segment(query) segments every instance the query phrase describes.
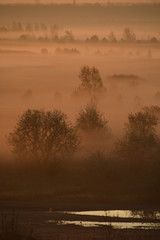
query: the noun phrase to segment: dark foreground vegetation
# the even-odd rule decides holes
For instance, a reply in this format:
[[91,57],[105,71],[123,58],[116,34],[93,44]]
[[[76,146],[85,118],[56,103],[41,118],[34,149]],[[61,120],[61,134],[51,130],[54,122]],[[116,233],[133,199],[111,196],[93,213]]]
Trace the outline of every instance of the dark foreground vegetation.
[[[3,240],[51,240],[56,239],[56,240],[60,239],[65,240],[69,239],[78,240],[100,239],[102,240],[106,239],[111,240],[120,240],[124,239],[128,240],[135,239],[147,240],[151,239],[154,240],[158,240],[160,235],[160,230],[156,229],[152,230],[138,229],[115,229],[111,226],[91,227],[86,228],[82,226],[68,225],[62,225],[57,223],[61,223],[61,219],[65,213],[56,213],[56,212],[52,215],[48,212],[32,212],[24,211],[19,214],[15,213],[10,213],[3,211],[0,217],[0,239]],[[54,223],[48,222],[51,219],[58,219]],[[55,218],[56,214],[58,214],[60,218]]]
[[109,158],[101,153],[94,153],[91,155],[87,155],[81,159],[69,158],[57,159],[51,163],[44,167],[35,163],[15,163],[13,164],[1,163],[0,171],[1,185],[1,190],[0,199],[12,201],[16,200],[25,201],[39,201],[43,200],[56,202],[81,203],[105,203],[116,207],[116,205],[121,206],[140,206],[141,208],[144,206],[155,207],[159,205],[160,196],[159,181],[159,162],[151,163],[147,163],[136,161],[136,163],[130,163],[114,158]]
[[18,215],[14,212],[10,213],[6,213],[2,212],[0,216],[0,239],[3,240],[36,240],[33,236],[33,230],[31,226],[22,227],[20,224],[18,217]]
[[[128,122],[125,126],[125,130],[124,137],[116,142],[112,151],[97,149],[103,143],[107,144],[107,140],[111,141],[112,137],[106,121],[101,119],[101,115],[96,112],[96,108],[91,106],[86,108],[77,119],[77,131],[67,127],[61,132],[53,123],[52,130],[56,129],[57,133],[49,129],[47,133],[43,133],[45,120],[40,126],[38,118],[36,126],[28,120],[25,132],[22,123],[27,123],[23,120],[29,116],[35,120],[35,115],[41,116],[38,111],[27,111],[22,117],[17,127],[9,137],[9,143],[13,145],[13,149],[17,154],[17,160],[7,161],[1,161],[0,172],[1,185],[0,200],[48,200],[66,202],[76,202],[87,203],[92,202],[97,203],[128,204],[141,206],[154,206],[158,205],[160,198],[160,190],[159,186],[160,182],[160,168],[159,137],[156,132],[156,128],[158,121],[154,114],[150,113],[151,109],[155,111],[156,107],[150,108],[146,108],[141,112],[129,115]],[[90,114],[95,117],[100,117],[95,122],[90,118]],[[75,145],[69,145],[74,140]],[[100,140],[97,144],[95,138]]]

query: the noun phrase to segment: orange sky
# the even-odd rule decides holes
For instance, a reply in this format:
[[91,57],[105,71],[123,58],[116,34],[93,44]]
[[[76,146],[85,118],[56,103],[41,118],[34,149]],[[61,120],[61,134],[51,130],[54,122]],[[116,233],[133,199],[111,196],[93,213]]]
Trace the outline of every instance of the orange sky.
[[[53,3],[73,3],[73,0],[0,0],[0,3],[18,3],[16,2],[25,3],[36,3],[34,2],[38,1],[42,3],[48,3],[46,2]],[[76,0],[77,3],[85,3],[83,2],[94,3],[99,2],[99,3],[118,2],[160,2],[160,0]]]

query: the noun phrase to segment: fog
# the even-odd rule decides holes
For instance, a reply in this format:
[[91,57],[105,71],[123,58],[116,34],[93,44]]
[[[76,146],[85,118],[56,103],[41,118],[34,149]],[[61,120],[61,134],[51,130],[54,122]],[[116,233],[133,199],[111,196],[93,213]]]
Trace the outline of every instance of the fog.
[[[1,97],[1,153],[7,148],[5,141],[5,137],[11,130],[14,126],[17,118],[28,108],[49,110],[56,109],[60,109],[67,114],[70,120],[74,122],[79,110],[90,101],[90,97],[75,98],[72,96],[74,91],[78,86],[80,82],[78,77],[80,69],[83,65],[95,66],[99,69],[103,82],[107,90],[105,96],[98,97],[96,101],[99,108],[105,115],[116,139],[123,130],[123,125],[127,120],[128,113],[140,110],[143,106],[150,105],[158,105],[160,100],[159,94],[160,90],[160,85],[159,81],[160,73],[159,67],[160,59],[160,50],[158,46],[141,44],[139,47],[134,44],[117,45],[111,44],[103,45],[86,43],[82,44],[63,44],[57,45],[49,43],[40,43],[36,44],[32,43],[21,43],[15,42],[11,43],[1,42],[0,75],[1,87],[0,85]],[[70,49],[75,48],[81,53],[77,55],[67,54],[63,53],[59,54],[55,53],[57,48],[66,48]],[[122,75],[129,75],[133,74],[137,76],[136,83],[132,85],[132,80],[120,78],[114,79],[114,75]],[[40,53],[43,48],[47,49],[47,54]],[[151,48],[152,56],[147,55]]]
[[59,202],[98,203],[111,203],[116,205],[118,200],[122,208],[126,202],[132,207],[139,206],[143,207],[145,202],[153,209],[160,200],[159,177],[159,164],[160,154],[159,150],[160,136],[159,120],[160,112],[160,37],[159,32],[160,12],[160,4],[126,4],[108,4],[104,5],[92,4],[72,5],[58,4],[34,5],[30,4],[0,5],[0,148],[0,182],[4,183],[0,187],[0,200],[44,200],[48,199]]

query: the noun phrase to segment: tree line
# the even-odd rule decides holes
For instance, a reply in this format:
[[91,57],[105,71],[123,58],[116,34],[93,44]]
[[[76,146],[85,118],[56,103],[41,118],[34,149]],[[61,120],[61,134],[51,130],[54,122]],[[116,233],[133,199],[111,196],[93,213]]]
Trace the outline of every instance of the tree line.
[[[14,129],[7,137],[8,144],[12,147],[12,151],[21,159],[36,160],[44,164],[60,157],[61,158],[67,154],[71,155],[76,152],[86,150],[93,152],[100,151],[102,146],[107,148],[107,144],[113,141],[112,131],[106,118],[102,112],[98,108],[94,100],[89,103],[80,110],[74,124],[69,121],[67,115],[59,110],[46,111],[35,109],[28,109],[20,116]],[[124,133],[122,138],[115,141],[113,150],[111,156],[119,159],[136,163],[143,162],[152,162],[157,161],[160,155],[159,149],[160,145],[160,137],[157,130],[159,125],[160,115],[160,106],[150,106],[148,107],[144,107],[141,111],[129,114],[127,123],[124,126]],[[76,94],[87,94],[92,98],[98,93],[102,94],[105,90],[99,71],[96,67],[83,66],[80,71],[79,77],[80,79],[80,83],[76,91]]]
[[[25,41],[31,41],[35,40],[40,41],[50,41],[62,43],[66,43],[67,42],[72,43],[78,41],[76,42],[81,42],[82,40],[76,38],[71,30],[65,30],[65,31],[62,35],[58,34],[60,29],[56,24],[48,25],[44,23],[28,23],[14,22],[11,24],[2,24],[0,27],[0,32],[4,33],[11,32],[19,32],[23,33],[18,37],[18,40]],[[117,37],[115,32],[111,31],[110,33],[101,39],[100,38],[96,33],[85,39],[84,42],[93,43],[125,43],[135,43],[146,42],[157,43],[159,42],[159,38],[155,36],[151,36],[148,40],[148,35],[145,40],[142,40],[137,37],[135,32],[129,27],[125,27],[122,32],[122,33],[121,37]],[[45,38],[43,35],[39,35],[40,34],[45,33]],[[35,32],[36,35],[34,35]]]

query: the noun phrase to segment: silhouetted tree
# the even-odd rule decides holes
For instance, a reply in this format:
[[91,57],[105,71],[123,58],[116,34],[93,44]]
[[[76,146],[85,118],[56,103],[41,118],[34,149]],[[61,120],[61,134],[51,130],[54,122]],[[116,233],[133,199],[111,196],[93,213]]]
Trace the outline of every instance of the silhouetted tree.
[[136,41],[136,36],[134,32],[129,28],[125,28],[123,34],[123,40],[125,41],[132,42]]
[[58,37],[58,26],[56,25],[51,25],[50,28],[50,30],[52,38],[53,40],[57,35]]
[[73,31],[70,31],[66,30],[64,35],[61,39],[63,40],[61,41],[69,42],[73,42],[74,40],[74,36],[72,32]]
[[108,40],[111,42],[117,42],[117,39],[114,33],[115,32],[111,32],[108,37]]
[[133,160],[134,162],[138,161],[137,162],[149,159],[154,158],[155,155],[153,155],[157,152],[158,142],[158,137],[156,133],[156,127],[158,123],[157,117],[154,115],[146,111],[141,111],[143,112],[138,112],[134,114],[133,113],[129,114],[128,119],[128,123],[125,124],[125,133],[123,139],[118,142],[116,146],[117,148],[118,155],[124,159]]
[[154,106],[145,106],[143,109],[143,111],[148,113],[152,115],[156,118],[158,123],[160,122],[160,107],[156,105],[152,105]]
[[92,103],[90,104],[88,104],[85,108],[80,111],[76,121],[77,123],[77,128],[88,133],[96,132],[100,131],[106,134],[106,135],[110,135],[110,130],[108,126],[108,123],[103,114],[98,110],[96,105]]
[[95,43],[100,41],[99,40],[99,39],[97,35],[93,35],[92,37],[91,35],[90,41]]
[[80,70],[79,79],[80,79],[80,83],[78,87],[74,92],[74,96],[85,96],[93,98],[97,98],[97,97],[105,95],[106,89],[103,84],[102,79],[100,75],[99,70],[95,67],[89,67],[88,65],[84,65]]
[[68,152],[72,153],[76,150],[79,144],[79,139],[75,128],[71,124],[67,122],[67,118],[65,114],[58,110],[50,111],[46,112],[37,110],[30,110],[30,109],[23,113],[18,122],[13,132],[10,133],[8,137],[8,142],[13,148],[13,152],[16,153],[19,157],[23,158],[39,160],[45,162],[52,159],[56,156],[60,154]]
[[150,40],[151,43],[158,43],[159,42],[157,38],[156,37],[152,37]]
[[42,48],[41,50],[41,54],[45,54],[44,55],[48,54],[48,50],[46,48]]
[[29,34],[24,34],[20,35],[18,39],[21,41],[31,41],[33,39],[31,35]]
[[62,54],[67,55],[78,55],[81,53],[75,48],[70,48],[72,49],[67,48],[61,49],[62,48],[57,48],[55,52],[57,55],[64,55]]
[[80,84],[80,88],[87,90],[99,90],[103,88],[103,84],[102,79],[100,75],[99,70],[95,67],[90,68],[90,67],[86,65],[87,66],[83,66],[80,71],[79,77],[81,82]]
[[79,113],[76,120],[76,125],[79,132],[82,137],[83,141],[82,141],[84,149],[94,152],[104,150],[108,150],[111,138],[111,132],[109,126],[108,128],[108,123],[106,119],[102,113],[98,110],[96,105],[92,103],[87,105],[86,105]]

